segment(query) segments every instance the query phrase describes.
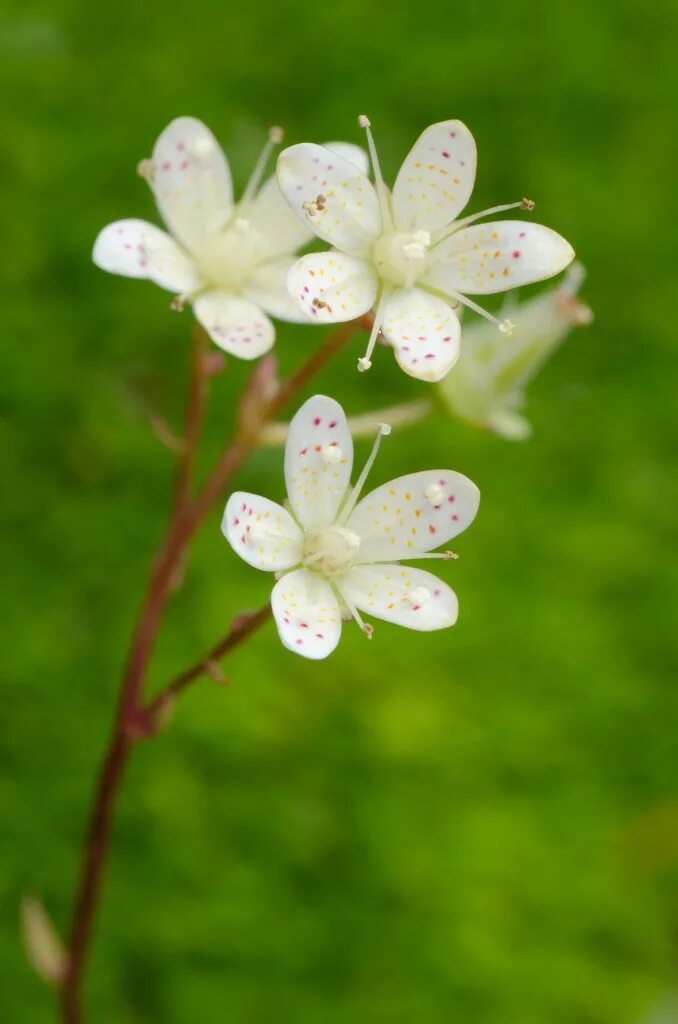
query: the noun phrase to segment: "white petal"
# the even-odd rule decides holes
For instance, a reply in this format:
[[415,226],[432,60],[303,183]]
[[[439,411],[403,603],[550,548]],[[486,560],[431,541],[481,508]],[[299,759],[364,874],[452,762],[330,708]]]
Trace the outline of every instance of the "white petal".
[[378,287],[377,277],[370,263],[365,260],[336,251],[307,254],[293,265],[287,277],[287,287],[291,297],[300,310],[316,323],[331,323],[355,319],[367,312],[374,305]]
[[449,303],[438,297],[417,288],[397,289],[385,302],[381,327],[386,340],[393,346],[398,363],[409,376],[428,381],[440,381],[458,360],[459,351],[460,323]]
[[327,581],[306,569],[299,569],[284,576],[274,587],[271,600],[272,610],[282,643],[290,650],[310,659],[323,659],[333,652],[340,640],[342,621],[338,599]]
[[455,625],[458,613],[458,602],[454,591],[434,575],[416,568],[394,564],[356,566],[341,579],[339,589],[349,602],[365,613],[418,631],[431,631]]
[[317,394],[304,404],[290,422],[285,451],[285,476],[288,498],[294,515],[305,529],[328,525],[334,521],[339,505],[349,485],[353,459],[353,442],[343,409],[335,400]]
[[293,256],[259,265],[242,287],[243,296],[253,302],[271,316],[284,321],[303,323],[309,323],[309,317],[292,301],[287,286],[287,275],[297,261]]
[[254,303],[228,293],[219,291],[211,291],[203,294],[193,303],[194,314],[215,343],[223,350],[242,359],[254,359],[266,352],[272,347],[275,337],[273,325],[263,311]]
[[222,521],[222,531],[237,554],[255,568],[270,571],[288,569],[301,562],[303,548],[303,535],[288,511],[278,504],[263,497],[243,492],[236,492],[229,498]]
[[370,167],[368,154],[363,148],[354,144],[340,141],[325,142],[325,148],[333,151],[352,163],[365,175],[369,174]]
[[361,563],[414,557],[444,544],[467,528],[475,517],[479,504],[480,492],[474,483],[460,473],[448,470],[432,470],[405,475],[377,488],[360,501],[349,518],[346,526],[362,538],[357,560]]
[[[381,217],[376,193],[368,178],[353,162],[325,147],[303,142],[284,150],[278,159],[277,172],[281,190],[293,210],[316,235],[342,250],[354,253],[367,252],[381,232]],[[319,196],[324,198],[323,207],[311,215],[306,204],[314,204]]]
[[406,158],[400,170],[393,190],[392,201],[395,224],[400,231],[424,230],[435,231],[443,228],[454,220],[466,205],[473,189],[476,170],[476,147],[472,134],[461,121],[453,120],[433,124],[423,132]]
[[247,219],[258,235],[258,252],[262,260],[270,260],[282,255],[295,253],[299,249],[308,244],[314,237],[314,233],[292,210],[280,190],[277,178],[274,174],[263,185],[253,200],[238,207],[238,214]]
[[433,250],[435,261],[422,280],[445,292],[456,291],[465,294],[491,294],[549,278],[563,270],[570,264],[575,254],[571,245],[556,232],[544,226],[520,221],[497,221],[462,229]]
[[129,219],[115,222],[104,228],[97,237],[92,256],[94,263],[103,270],[133,278],[150,279],[163,288],[179,293],[190,293],[199,287],[201,282],[193,263],[168,234],[155,226],[142,220]]
[[154,170],[151,185],[160,212],[171,233],[198,256],[205,237],[221,228],[228,220],[232,211],[232,184],[230,172],[224,153],[210,130],[200,121],[191,117],[180,117],[169,124],[158,138],[153,151],[153,164]]

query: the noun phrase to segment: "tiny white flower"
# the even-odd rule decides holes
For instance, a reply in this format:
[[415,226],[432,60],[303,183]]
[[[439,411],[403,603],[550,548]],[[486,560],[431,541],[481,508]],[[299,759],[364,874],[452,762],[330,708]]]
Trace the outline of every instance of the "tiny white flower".
[[[319,323],[351,320],[375,308],[375,320],[365,356],[358,361],[359,370],[368,370],[379,331],[394,349],[397,361],[406,373],[422,380],[439,381],[455,363],[459,353],[460,323],[453,310],[463,303],[498,323],[467,296],[471,294],[490,294],[548,278],[562,271],[575,256],[569,242],[547,227],[511,220],[470,227],[480,217],[514,208],[533,209],[530,199],[497,207],[463,219],[457,219],[470,197],[475,179],[476,149],[473,137],[463,122],[452,120],[433,124],[422,133],[403,163],[391,194],[384,183],[367,117],[358,119],[366,130],[376,185],[355,166],[319,145],[304,143],[283,150],[278,161],[279,186],[293,210],[317,236],[335,246],[332,251],[305,255],[289,270],[288,289],[298,307]],[[507,334],[512,328],[506,322],[500,325]]]
[[229,497],[221,529],[237,553],[253,567],[276,573],[278,580],[272,591],[272,610],[284,646],[313,660],[327,657],[340,641],[342,618],[354,618],[367,637],[374,631],[361,617],[361,612],[419,631],[437,630],[455,624],[459,608],[455,593],[431,573],[400,564],[413,559],[454,558],[453,552],[431,552],[461,532],[474,520],[479,502],[479,489],[466,477],[450,470],[434,470],[405,475],[385,484],[358,501],[383,436],[390,430],[382,423],[372,451],[354,487],[350,487],[354,445],[344,411],[335,400],[318,394],[304,404],[289,424],[284,463],[289,510],[261,496],[238,492]]
[[459,361],[439,386],[439,393],[451,412],[470,423],[490,429],[508,439],[521,440],[530,436],[530,424],[518,413],[525,400],[525,389],[546,360],[574,327],[589,324],[592,319],[592,311],[576,297],[584,276],[583,266],[575,263],[562,283],[519,305],[510,302],[505,311],[516,325],[512,338],[498,337],[496,331],[482,320],[464,328],[464,344]]
[[[102,269],[125,276],[148,279],[177,295],[171,307],[180,311],[186,301],[192,304],[197,319],[220,348],[243,359],[254,359],[270,349],[276,336],[269,316],[298,323],[309,319],[290,300],[286,287],[286,275],[295,261],[295,253],[314,236],[291,212],[281,195],[274,175],[261,185],[270,150],[283,139],[281,129],[273,127],[240,202],[234,203],[230,169],[225,155],[208,127],[193,117],[181,117],[172,121],[158,137],[151,159],[141,161],[137,172],[149,182],[168,233],[143,220],[131,219],[114,222],[102,230],[95,243],[92,260]],[[348,162],[365,163],[363,151],[349,144],[331,143]]]

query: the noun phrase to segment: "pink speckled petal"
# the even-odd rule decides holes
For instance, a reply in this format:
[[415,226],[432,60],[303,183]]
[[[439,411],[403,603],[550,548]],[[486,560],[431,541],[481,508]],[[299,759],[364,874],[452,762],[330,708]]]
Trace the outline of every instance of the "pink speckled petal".
[[333,590],[326,580],[306,569],[299,569],[285,575],[275,586],[272,593],[271,606],[282,643],[288,649],[307,658],[316,660],[325,658],[335,650],[341,636],[342,620],[338,600]]
[[339,588],[346,600],[368,615],[372,616],[418,631],[431,631],[446,628],[455,624],[458,614],[458,603],[456,595],[452,589],[431,573],[415,568],[398,564],[354,566],[340,581]]
[[418,288],[397,289],[385,302],[381,327],[384,337],[393,346],[398,363],[408,375],[429,382],[440,381],[458,360],[459,351],[460,324],[449,303]]
[[287,275],[296,261],[294,257],[286,257],[258,266],[242,287],[242,295],[262,308],[267,314],[280,320],[299,323],[309,323],[309,317],[293,302],[287,287]]
[[285,508],[266,498],[243,492],[236,492],[229,498],[222,521],[222,532],[238,555],[255,568],[268,571],[287,570],[302,561],[303,537],[299,528]]
[[243,359],[254,359],[266,352],[272,347],[275,337],[273,325],[264,312],[254,303],[224,292],[212,291],[203,294],[194,302],[193,307],[195,315],[217,346],[229,353]]
[[467,204],[473,188],[476,170],[476,146],[471,132],[460,120],[450,120],[432,125],[423,132],[406,158],[400,170],[393,190],[392,201],[395,224],[399,231],[427,230],[433,232],[441,230],[455,219]]
[[193,252],[198,255],[206,237],[221,229],[231,216],[233,204],[231,175],[225,155],[211,131],[200,121],[191,117],[181,117],[172,121],[159,136],[153,151],[153,175],[150,183],[160,212],[171,233]]
[[[381,216],[375,190],[367,177],[353,161],[325,147],[303,142],[282,151],[278,160],[277,173],[281,190],[292,209],[313,233],[340,249],[355,254],[367,253],[381,232]],[[311,214],[307,204],[316,203],[318,196],[323,198],[322,207]]]
[[363,562],[405,559],[437,548],[466,529],[474,519],[479,505],[480,493],[475,484],[462,474],[448,470],[432,470],[405,475],[377,488],[360,501],[349,518],[346,527],[361,537],[357,561]]
[[95,264],[103,270],[128,277],[152,280],[162,288],[179,293],[190,293],[199,287],[201,283],[199,276],[191,260],[167,233],[147,222],[135,219],[114,222],[102,230],[96,240],[92,257]]
[[317,323],[330,323],[346,321],[358,318],[373,307],[378,289],[378,280],[372,267],[367,261],[335,251],[308,254],[293,264],[287,278],[287,287],[292,300],[307,317]]
[[328,525],[332,523],[349,484],[353,460],[353,442],[343,409],[337,402],[327,396],[315,395],[304,404],[290,422],[286,444],[284,467],[288,498],[293,512],[300,524],[307,529]]
[[571,263],[575,254],[571,245],[561,236],[547,227],[522,221],[498,221],[469,227],[454,234],[432,251],[431,266],[422,280],[441,291],[468,294],[491,294],[549,278],[562,271]]

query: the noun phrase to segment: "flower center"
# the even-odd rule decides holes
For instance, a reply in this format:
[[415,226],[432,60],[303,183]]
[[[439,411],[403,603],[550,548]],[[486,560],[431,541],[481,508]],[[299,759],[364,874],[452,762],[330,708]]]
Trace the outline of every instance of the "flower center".
[[414,233],[400,232],[390,232],[382,236],[375,244],[373,250],[373,259],[377,270],[382,279],[398,286],[410,286],[424,271],[427,265],[428,254],[431,243],[431,237],[428,231],[421,230]]
[[333,525],[306,533],[304,553],[304,565],[326,576],[337,576],[343,574],[352,567],[361,542],[359,536],[347,528]]
[[205,277],[213,284],[231,291],[238,291],[251,274],[259,261],[260,245],[260,237],[246,218],[237,214],[223,229],[209,234],[201,244],[198,260]]

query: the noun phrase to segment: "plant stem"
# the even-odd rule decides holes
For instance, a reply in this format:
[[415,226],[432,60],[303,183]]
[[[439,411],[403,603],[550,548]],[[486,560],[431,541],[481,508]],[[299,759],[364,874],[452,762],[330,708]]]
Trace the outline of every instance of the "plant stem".
[[[277,387],[273,396],[262,403],[255,422],[241,427],[195,500],[190,500],[188,493],[206,394],[201,339],[196,339],[186,419],[186,444],[181,453],[171,519],[166,538],[153,565],[124,670],[112,734],[100,769],[90,813],[73,907],[66,972],[59,989],[60,1016],[64,1024],[78,1024],[82,1021],[81,988],[109,849],[114,807],[126,764],[136,741],[148,736],[148,718],[142,705],[143,682],[162,615],[171,592],[175,573],[196,530],[235,473],[257,446],[261,430],[327,363],[369,318],[340,325],[293,375]],[[239,631],[233,632],[212,651],[223,655],[245,640],[269,616],[261,610]],[[209,655],[169,685],[177,693],[207,668]],[[169,700],[161,694],[148,706],[152,710],[155,702]]]

